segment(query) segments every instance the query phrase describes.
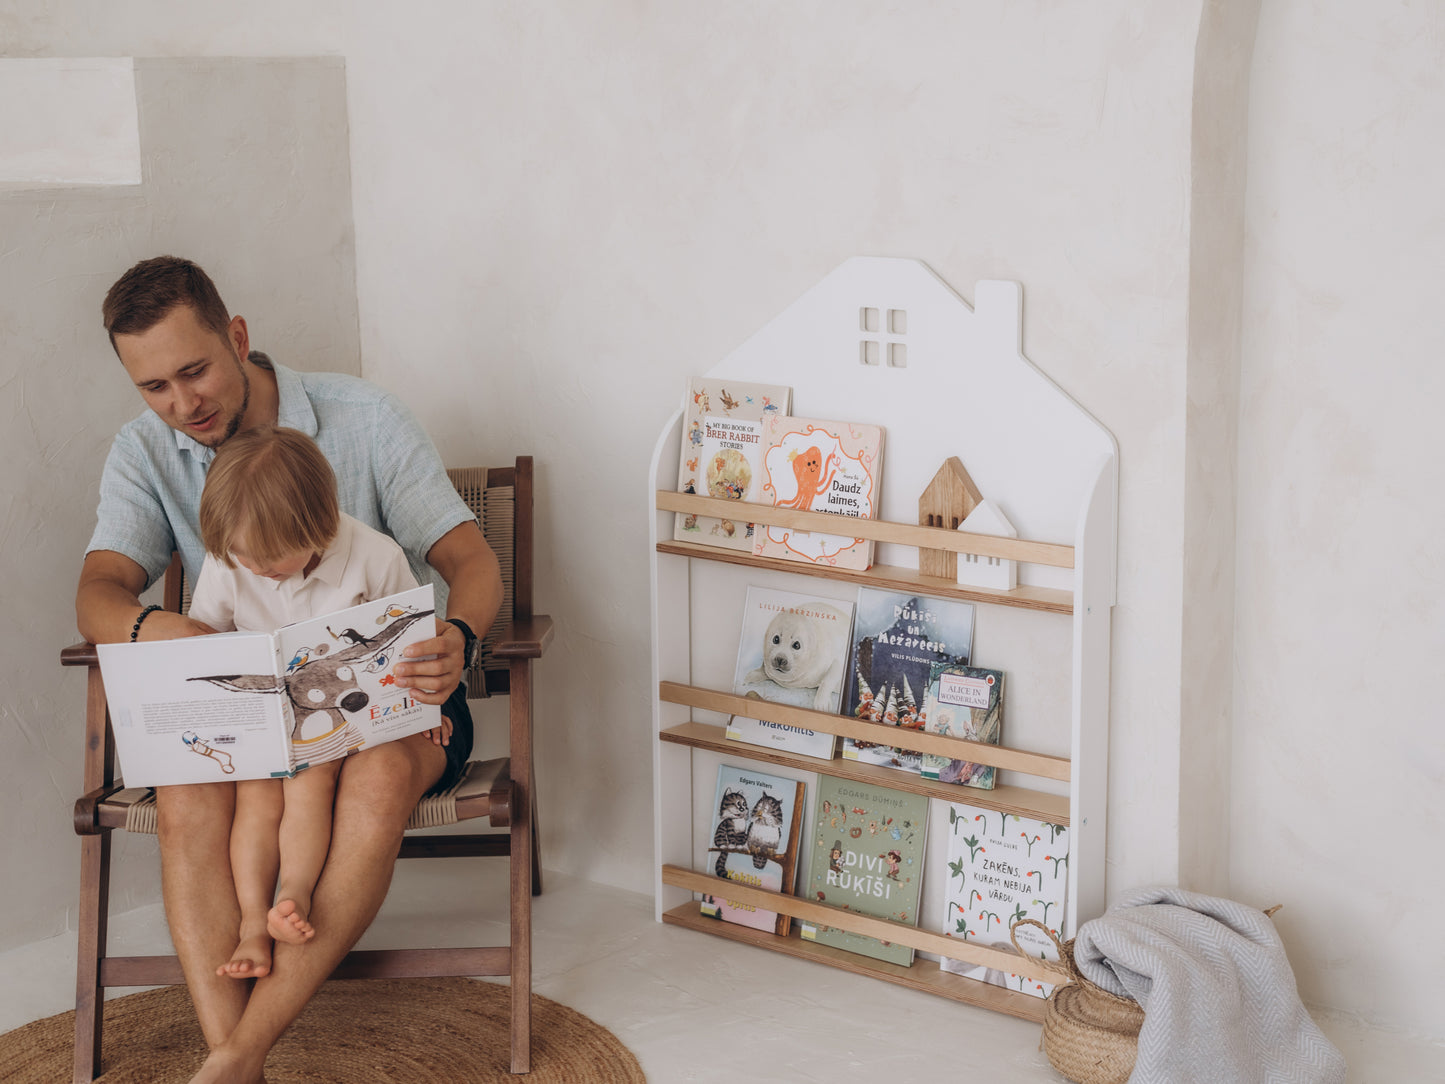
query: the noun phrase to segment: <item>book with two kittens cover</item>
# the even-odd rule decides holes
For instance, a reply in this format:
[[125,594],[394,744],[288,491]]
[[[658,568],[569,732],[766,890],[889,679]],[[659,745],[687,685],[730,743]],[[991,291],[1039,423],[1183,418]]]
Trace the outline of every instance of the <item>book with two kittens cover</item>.
[[[792,894],[796,871],[805,783],[725,763],[719,767],[713,820],[706,869],[716,876],[771,891]],[[786,936],[791,926],[791,916],[727,900],[724,896],[703,895],[701,910],[703,915]]]

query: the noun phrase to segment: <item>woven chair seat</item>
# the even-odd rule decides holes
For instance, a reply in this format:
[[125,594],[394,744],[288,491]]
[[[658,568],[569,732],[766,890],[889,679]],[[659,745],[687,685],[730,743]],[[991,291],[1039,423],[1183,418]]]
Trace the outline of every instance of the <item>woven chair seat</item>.
[[[494,827],[505,827],[509,822],[511,788],[507,778],[508,758],[472,762],[466,765],[457,783],[448,790],[424,797],[418,804],[407,824],[407,830],[444,826],[483,816],[489,817]],[[129,832],[152,834],[157,833],[157,810],[154,790],[150,788],[124,788],[106,797],[99,805],[97,823],[122,827]]]

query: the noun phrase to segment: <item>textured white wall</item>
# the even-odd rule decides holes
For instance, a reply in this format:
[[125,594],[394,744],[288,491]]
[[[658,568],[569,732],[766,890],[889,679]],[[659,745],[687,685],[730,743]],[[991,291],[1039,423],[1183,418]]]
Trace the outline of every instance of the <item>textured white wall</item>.
[[[1228,251],[1194,261],[1196,162],[1198,139],[1196,49],[1203,4],[1070,6],[745,2],[719,7],[413,3],[404,10],[261,0],[243,9],[0,0],[0,37],[16,55],[344,54],[347,63],[363,372],[412,401],[451,462],[493,460],[528,449],[540,466],[539,600],[562,627],[542,684],[539,783],[547,864],[613,883],[649,883],[644,477],[650,444],[689,375],[707,368],[844,258],[855,253],[918,256],[964,294],[981,277],[1025,283],[1025,353],[1115,433],[1121,452],[1120,598],[1114,621],[1110,891],[1196,874],[1252,903],[1277,902],[1306,997],[1401,1021],[1440,998],[1438,982],[1380,946],[1399,907],[1418,920],[1444,878],[1420,852],[1377,881],[1320,880],[1343,865],[1321,823],[1354,855],[1440,828],[1428,800],[1442,773],[1418,673],[1439,641],[1439,564],[1410,520],[1420,495],[1439,492],[1439,446],[1409,424],[1439,372],[1424,361],[1437,177],[1438,29],[1402,0],[1371,8],[1369,32],[1342,22],[1347,3],[1265,2],[1251,92],[1249,217],[1242,394],[1233,805],[1216,765],[1209,785],[1180,788],[1193,750],[1218,759],[1230,748],[1190,730],[1217,718],[1221,699],[1183,675],[1200,659],[1219,672],[1224,605],[1196,618],[1185,611],[1228,577],[1228,532],[1214,529],[1186,561],[1187,522],[1208,524],[1217,481],[1186,466],[1191,450],[1227,450],[1230,428],[1208,409],[1231,398],[1230,373],[1192,368],[1200,358],[1229,356],[1228,335],[1201,336],[1188,322],[1227,312],[1228,294],[1194,291],[1190,273],[1229,267]],[[1313,683],[1320,629],[1333,632],[1331,677],[1357,682],[1344,661],[1371,661],[1369,692],[1392,721],[1378,729],[1359,699],[1340,723]],[[1218,885],[1220,837],[1181,824],[1213,796],[1233,828],[1228,885]],[[1224,36],[1211,56],[1229,72],[1239,15],[1210,4]],[[1215,174],[1211,224],[1226,229],[1230,178]],[[1342,743],[1298,739],[1363,731],[1346,765]],[[1392,281],[1390,292],[1355,273],[1361,261]],[[1344,912],[1371,935],[1335,934]],[[1395,568],[1412,578],[1378,605]],[[1352,778],[1370,784],[1357,802],[1342,802]],[[1370,575],[1382,540],[1392,572]],[[1216,87],[1215,122],[1234,106]],[[1339,386],[1370,364],[1368,386]]]
[[1253,73],[1239,464],[1239,562],[1231,875],[1240,898],[1288,904],[1278,917],[1307,996],[1445,1039],[1442,925],[1445,751],[1438,680],[1445,651],[1445,505],[1445,377],[1439,344],[1445,337],[1445,221],[1440,194],[1445,188],[1445,12],[1437,4],[1268,1],[1261,12]]
[[[258,346],[281,337],[289,344],[288,359],[304,366],[359,371],[343,65],[339,62],[147,60],[134,66],[146,182],[139,186],[15,188],[0,191],[0,459],[0,529],[6,621],[0,624],[0,652],[8,694],[0,700],[5,755],[0,758],[0,822],[5,825],[0,893],[0,950],[73,927],[79,849],[70,827],[70,805],[80,793],[84,672],[58,668],[58,651],[77,640],[72,599],[83,553],[93,527],[100,470],[114,433],[144,406],[112,352],[100,323],[100,303],[110,283],[136,260],[170,250],[192,255],[218,277],[232,310],[249,315]],[[157,866],[150,841],[119,838],[115,908],[158,898]]]

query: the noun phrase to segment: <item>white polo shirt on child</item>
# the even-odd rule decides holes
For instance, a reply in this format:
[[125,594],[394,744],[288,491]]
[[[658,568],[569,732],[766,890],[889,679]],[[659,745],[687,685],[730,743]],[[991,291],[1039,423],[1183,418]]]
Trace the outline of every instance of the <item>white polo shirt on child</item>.
[[236,630],[268,632],[300,620],[322,615],[418,586],[403,549],[390,538],[342,512],[337,534],[317,565],[309,574],[298,573],[280,582],[254,574],[241,567],[228,568],[212,554],[205,555],[188,614],[219,632]]

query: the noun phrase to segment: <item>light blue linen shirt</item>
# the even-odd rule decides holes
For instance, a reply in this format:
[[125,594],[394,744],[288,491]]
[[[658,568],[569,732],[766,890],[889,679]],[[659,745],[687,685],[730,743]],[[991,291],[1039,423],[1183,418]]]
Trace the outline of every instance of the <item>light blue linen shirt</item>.
[[[278,425],[298,429],[315,440],[336,473],[341,511],[397,540],[419,582],[436,586],[438,613],[445,613],[446,585],[424,559],[431,546],[454,526],[475,518],[451,484],[436,449],[408,409],[395,396],[357,377],[327,373],[298,373],[253,352],[252,359],[274,368],[279,394]],[[189,583],[196,583],[205,554],[198,523],[199,504],[207,470],[214,451],[164,423],[148,409],[120,430],[108,455],[101,480],[97,526],[86,551],[111,550],[135,560],[146,572],[148,586],[164,574],[173,550],[179,550]]]

